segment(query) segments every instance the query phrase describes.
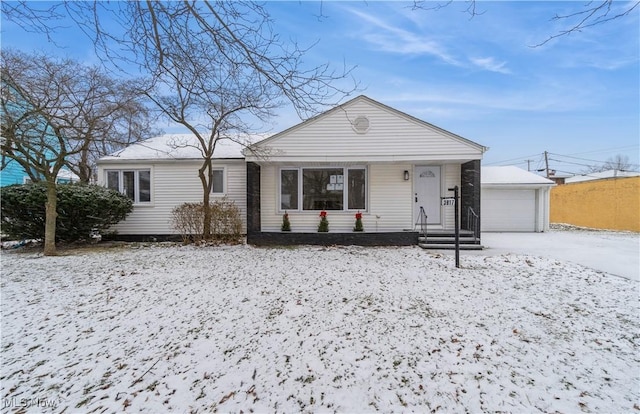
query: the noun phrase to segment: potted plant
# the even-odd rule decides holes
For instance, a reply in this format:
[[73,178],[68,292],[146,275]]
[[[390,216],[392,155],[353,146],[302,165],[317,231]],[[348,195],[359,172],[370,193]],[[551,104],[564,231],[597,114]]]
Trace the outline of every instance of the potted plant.
[[329,223],[327,219],[327,213],[325,210],[321,210],[320,215],[321,220],[318,226],[318,232],[328,232],[329,230]]
[[355,227],[353,229],[354,232],[360,232],[364,231],[362,220],[362,214],[359,210],[355,215],[355,219],[356,219],[355,223]]
[[281,231],[285,232],[286,231],[291,231],[291,227],[288,214],[285,210],[285,212],[283,216],[283,221],[281,227]]

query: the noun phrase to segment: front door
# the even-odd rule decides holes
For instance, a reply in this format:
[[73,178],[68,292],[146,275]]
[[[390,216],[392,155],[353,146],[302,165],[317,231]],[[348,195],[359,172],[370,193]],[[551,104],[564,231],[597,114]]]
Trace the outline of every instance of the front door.
[[420,216],[420,207],[423,207],[427,216],[427,224],[441,224],[441,166],[415,166],[414,171],[414,185],[415,217],[417,221]]

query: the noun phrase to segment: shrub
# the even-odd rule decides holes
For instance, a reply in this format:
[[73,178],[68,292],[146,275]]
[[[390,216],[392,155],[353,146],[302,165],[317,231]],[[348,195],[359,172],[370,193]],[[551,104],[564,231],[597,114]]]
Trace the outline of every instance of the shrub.
[[291,224],[289,218],[288,213],[284,212],[286,213],[283,216],[283,222],[281,226],[281,231],[285,232],[286,231],[291,231]]
[[328,232],[329,230],[329,223],[327,217],[327,213],[325,210],[321,210],[320,215],[321,220],[318,226],[318,232]]
[[[105,232],[111,226],[124,219],[133,210],[133,203],[129,198],[115,191],[97,185],[75,184],[63,184],[57,186],[57,202],[56,241],[74,241],[88,239],[94,231]],[[17,185],[0,188],[0,195],[2,203],[0,210],[2,226],[2,232],[12,238],[23,239],[43,239],[45,230],[45,206],[47,198],[47,185],[43,182]]]
[[[240,211],[234,202],[225,197],[211,204],[211,235],[209,240],[218,242],[235,243],[239,241],[242,235],[242,221]],[[176,207],[172,211],[172,222],[173,226],[181,235],[184,243],[194,242],[197,243],[204,241],[203,233],[204,213],[204,203],[185,203]]]

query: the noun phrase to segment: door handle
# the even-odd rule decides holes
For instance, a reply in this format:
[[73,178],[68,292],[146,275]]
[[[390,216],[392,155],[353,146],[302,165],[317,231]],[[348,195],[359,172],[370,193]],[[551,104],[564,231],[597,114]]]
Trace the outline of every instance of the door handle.
[[415,193],[415,201],[417,204],[418,200],[417,193]]

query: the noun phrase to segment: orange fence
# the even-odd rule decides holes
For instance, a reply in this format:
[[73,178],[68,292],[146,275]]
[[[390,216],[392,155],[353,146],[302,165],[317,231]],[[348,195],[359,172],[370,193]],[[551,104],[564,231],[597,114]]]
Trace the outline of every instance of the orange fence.
[[551,190],[550,205],[550,223],[565,223],[585,227],[601,229],[622,230],[640,232],[640,177],[627,177],[587,181],[556,186]]

